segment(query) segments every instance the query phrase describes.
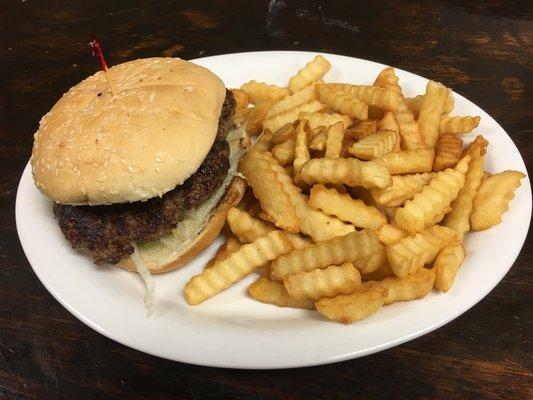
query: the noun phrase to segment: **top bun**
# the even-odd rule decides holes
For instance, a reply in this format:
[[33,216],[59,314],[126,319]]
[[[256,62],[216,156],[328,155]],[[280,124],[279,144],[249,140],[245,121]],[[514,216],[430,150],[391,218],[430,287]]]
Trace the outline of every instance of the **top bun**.
[[162,195],[180,185],[199,168],[215,140],[222,106],[225,96],[225,86],[219,78],[207,69],[186,61],[172,58],[149,58],[131,61],[109,68],[108,73],[117,94],[113,97],[103,71],[97,72],[69,90],[42,119],[35,135],[31,163],[35,183],[44,195],[56,202],[75,205],[96,205],[139,201]]

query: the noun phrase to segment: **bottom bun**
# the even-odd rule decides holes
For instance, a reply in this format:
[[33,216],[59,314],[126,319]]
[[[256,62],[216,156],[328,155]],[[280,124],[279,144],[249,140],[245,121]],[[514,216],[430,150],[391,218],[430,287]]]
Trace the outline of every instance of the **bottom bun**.
[[[181,267],[214,242],[222,229],[225,223],[228,210],[239,203],[243,195],[246,188],[246,182],[242,177],[234,176],[228,186],[223,196],[210,213],[207,220],[204,224],[199,233],[193,238],[187,237],[194,228],[194,223],[178,224],[177,228],[183,236],[187,239],[186,243],[177,243],[180,249],[172,255],[165,254],[168,246],[173,244],[166,242],[165,238],[152,242],[145,243],[139,245],[140,254],[151,273],[164,273]],[[130,258],[126,258],[116,265],[134,272],[138,270]],[[191,221],[196,221],[194,210],[190,216]],[[210,199],[205,202],[209,203]]]

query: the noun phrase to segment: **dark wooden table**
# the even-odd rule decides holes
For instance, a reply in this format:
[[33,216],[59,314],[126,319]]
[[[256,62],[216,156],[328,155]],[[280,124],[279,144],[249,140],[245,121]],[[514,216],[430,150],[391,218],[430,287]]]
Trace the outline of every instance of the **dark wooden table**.
[[367,357],[331,365],[293,370],[247,371],[206,368],[172,362],[149,356],[111,341],[82,324],[55,301],[33,273],[20,246],[15,227],[14,208],[17,183],[31,152],[32,136],[40,118],[69,87],[95,71],[98,63],[88,55],[87,38],[92,31],[101,34],[111,64],[148,56],[178,56],[187,58],[255,50],[290,49],[330,52],[379,61],[443,82],[485,109],[505,128],[520,149],[529,166],[532,155],[533,105],[531,99],[533,56],[533,29],[531,8],[524,2],[488,1],[372,2],[238,1],[75,1],[1,1],[0,12],[0,258],[0,399],[210,399],[221,398],[250,399],[348,399],[359,398],[524,399],[533,397],[532,272],[533,246],[528,242],[505,279],[478,305],[445,327],[407,344]]

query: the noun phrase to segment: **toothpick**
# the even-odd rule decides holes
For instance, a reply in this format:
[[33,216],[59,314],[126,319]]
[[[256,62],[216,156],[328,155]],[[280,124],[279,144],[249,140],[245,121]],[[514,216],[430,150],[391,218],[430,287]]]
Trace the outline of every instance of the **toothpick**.
[[100,60],[101,66],[113,96],[115,96],[116,92],[113,84],[108,72],[108,67],[105,59],[103,53],[102,49],[101,40],[95,35],[91,35],[91,40],[89,43],[91,50],[92,55],[96,57]]

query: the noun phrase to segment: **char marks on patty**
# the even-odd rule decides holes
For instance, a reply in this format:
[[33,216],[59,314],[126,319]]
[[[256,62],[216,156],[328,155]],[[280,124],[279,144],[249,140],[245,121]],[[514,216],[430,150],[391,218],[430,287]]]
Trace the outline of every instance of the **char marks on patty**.
[[229,168],[229,156],[230,152],[226,137],[233,124],[232,119],[235,103],[231,92],[227,91],[220,117],[216,139],[207,156],[197,171],[181,185],[160,197],[141,202],[96,206],[75,206],[58,204],[54,205],[54,212],[63,233],[74,248],[91,251],[95,264],[115,264],[134,252],[132,242],[136,240],[157,240],[174,228],[183,218],[185,211],[200,204],[221,186]]

